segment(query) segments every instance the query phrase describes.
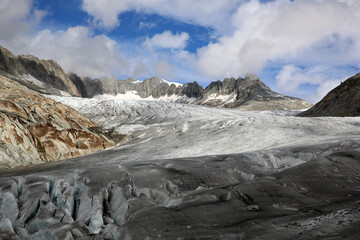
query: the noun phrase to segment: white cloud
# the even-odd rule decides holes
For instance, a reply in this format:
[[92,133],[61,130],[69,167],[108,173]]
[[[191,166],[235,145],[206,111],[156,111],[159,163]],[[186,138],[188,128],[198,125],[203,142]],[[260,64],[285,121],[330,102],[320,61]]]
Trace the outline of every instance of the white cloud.
[[92,36],[92,35],[87,27],[78,26],[67,29],[67,31],[60,31],[53,33],[48,30],[42,31],[38,33],[31,43],[30,53],[43,58],[51,58],[55,60],[67,71],[75,72],[82,76],[90,76],[95,77],[108,76],[114,74],[114,68],[121,72],[127,70],[127,62],[119,55],[117,43],[104,35],[100,35]]
[[150,29],[156,26],[156,23],[146,22],[141,21],[139,24],[139,29],[143,29],[145,28]]
[[43,59],[52,59],[56,61],[68,72],[75,72],[81,76],[101,77],[115,74],[114,69],[120,72],[126,72],[128,67],[126,61],[119,55],[117,43],[104,35],[99,35],[93,36],[87,27],[82,26],[70,27],[65,31],[61,31],[53,32],[49,30],[44,30],[39,32],[34,35],[24,35],[20,38],[12,39],[12,41],[4,41],[3,44],[10,49],[16,49],[16,53],[27,54],[31,54]]
[[32,28],[37,25],[46,12],[34,8],[32,0],[1,0],[0,5],[0,44],[11,50],[16,54],[31,54],[44,59],[52,59],[56,61],[68,72],[75,72],[82,76],[89,76],[93,77],[108,76],[115,73],[114,69],[120,72],[127,72],[127,62],[119,55],[117,43],[104,35],[99,35],[93,36],[91,32],[87,27],[81,26],[71,27],[64,31],[56,31],[44,30],[34,33]]
[[166,61],[160,61],[155,64],[156,72],[156,76],[160,77],[161,78],[168,79],[172,79],[174,75],[175,67],[171,65]]
[[[299,95],[303,98],[311,102],[315,103],[320,100],[331,90],[337,86],[343,81],[347,79],[351,75],[345,70],[337,69],[329,69],[329,67],[323,66],[315,66],[303,69],[290,64],[286,65],[281,69],[276,77],[277,88],[282,91],[289,93],[292,95]],[[316,90],[314,92],[313,88],[305,90],[301,90],[301,85],[313,85]]]
[[[49,30],[34,32],[36,24],[45,13],[35,9],[31,0],[2,0],[0,4],[0,43],[16,53],[30,53],[42,58],[55,59],[68,71],[74,71],[83,76],[95,77],[109,75],[143,77],[159,75],[170,80],[190,81],[199,79],[203,82],[231,76],[242,76],[248,72],[260,73],[263,68],[270,65],[283,67],[275,79],[277,88],[286,94],[300,96],[313,101],[323,96],[326,91],[354,72],[341,70],[343,66],[359,66],[360,58],[360,1],[356,0],[278,0],[262,3],[257,0],[137,0],[106,0],[102,1],[92,0],[82,0],[82,9],[91,14],[94,24],[110,29],[122,25],[118,18],[119,14],[129,10],[134,10],[142,13],[157,14],[185,22],[213,28],[218,36],[213,42],[193,53],[183,50],[192,36],[184,32],[177,33],[166,31],[155,35],[142,41],[127,42],[115,41],[104,35],[94,35],[90,27],[80,26],[71,27],[63,31]],[[154,26],[145,20],[135,27],[144,28]],[[304,85],[310,85],[315,87],[304,90]],[[328,73],[333,68],[332,74]]]
[[82,9],[92,16],[97,24],[106,28],[113,28],[119,25],[118,15],[126,11],[133,10],[140,12],[153,13],[187,22],[191,22],[200,25],[214,27],[220,32],[225,32],[233,27],[228,24],[228,20],[234,10],[243,0],[163,0],[105,0],[101,1],[95,0],[82,0]]
[[83,10],[87,12],[92,16],[94,17],[94,19],[95,23],[103,27],[108,28],[112,28],[117,26],[120,24],[118,20],[118,14],[124,11],[128,10],[129,7],[128,7],[131,1],[129,0],[123,0],[119,1],[115,0],[104,0],[100,1],[96,0],[83,0],[82,7]]
[[[360,13],[360,1],[349,3],[344,0],[328,0],[298,1],[277,0],[261,4],[258,0],[252,0],[241,5],[233,16],[232,21],[236,29],[232,35],[219,38],[217,42],[208,45],[198,50],[198,61],[197,66],[199,70],[208,76],[218,78],[226,76],[235,76],[242,75],[246,72],[259,72],[270,61],[280,61],[284,62],[299,61],[298,56],[302,56],[305,64],[312,64],[313,58],[324,63],[328,62],[327,55],[322,52],[315,52],[319,55],[310,54],[317,51],[317,44],[331,38],[335,35],[339,36],[336,43],[327,47],[327,51],[337,52],[337,58],[352,58],[353,62],[360,60],[360,21],[357,20]],[[303,55],[305,51],[308,55]]]
[[164,48],[181,49],[185,48],[189,37],[188,33],[183,32],[179,34],[180,33],[173,34],[169,31],[164,31],[163,33],[154,35],[152,38],[147,38],[144,43],[145,46],[149,48]]
[[141,76],[145,75],[147,72],[146,65],[141,61],[136,61],[135,66],[134,64],[133,70],[131,76],[132,77],[136,79]]
[[29,32],[31,27],[39,22],[46,13],[45,11],[41,11],[36,9],[32,9],[32,1],[28,0],[0,0],[0,34],[1,38],[9,40],[20,34]]
[[277,87],[284,91],[289,92],[296,92],[301,84],[310,84],[315,85],[319,84],[325,80],[323,75],[320,74],[314,69],[309,70],[305,71],[300,68],[293,65],[285,65],[281,70],[276,77],[277,83]]

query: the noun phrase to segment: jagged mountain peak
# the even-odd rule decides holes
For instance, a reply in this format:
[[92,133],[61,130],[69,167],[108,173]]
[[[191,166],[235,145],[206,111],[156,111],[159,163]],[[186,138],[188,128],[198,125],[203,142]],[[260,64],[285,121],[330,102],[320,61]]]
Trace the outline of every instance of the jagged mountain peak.
[[247,73],[244,78],[244,80],[249,81],[260,81],[259,77],[255,74],[249,73]]

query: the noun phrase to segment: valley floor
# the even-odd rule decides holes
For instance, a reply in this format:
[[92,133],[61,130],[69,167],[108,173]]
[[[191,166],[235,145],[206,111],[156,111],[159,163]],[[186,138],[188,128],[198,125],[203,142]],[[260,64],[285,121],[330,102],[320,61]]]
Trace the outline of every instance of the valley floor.
[[0,172],[0,239],[15,239],[340,239],[356,239],[360,233],[360,118],[303,118],[292,116],[295,112],[250,112],[162,102],[119,100],[83,99],[55,96],[51,98],[70,106],[107,128],[129,136],[120,145],[109,150],[74,159]]

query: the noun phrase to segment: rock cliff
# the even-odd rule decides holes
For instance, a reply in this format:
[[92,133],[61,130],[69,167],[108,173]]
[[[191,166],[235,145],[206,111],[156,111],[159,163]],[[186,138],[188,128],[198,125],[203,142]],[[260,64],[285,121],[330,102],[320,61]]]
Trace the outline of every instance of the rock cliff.
[[69,77],[57,63],[51,60],[42,60],[36,57],[29,55],[24,55],[16,56],[6,49],[0,46],[0,73],[12,79],[31,89],[44,93],[60,95],[65,95],[69,94],[75,96],[82,96],[73,82]]
[[[309,108],[312,104],[300,99],[279,94],[273,91],[267,86],[255,75],[249,75],[244,78],[226,78],[222,81],[211,82],[205,89],[195,82],[183,84],[168,82],[166,80],[155,77],[150,78],[140,81],[130,78],[125,80],[107,79],[98,79],[92,80],[88,79],[76,80],[82,82],[76,86],[80,86],[84,85],[86,90],[84,97],[92,97],[105,94],[115,95],[119,94],[125,97],[137,97],[137,99],[147,99],[160,100],[184,103],[191,103],[199,105],[203,105],[230,108],[236,108],[242,110],[295,110]],[[130,94],[133,96],[126,96]]]
[[115,143],[104,136],[90,129],[98,129],[99,125],[96,124],[69,107],[59,103],[25,87],[7,77],[0,75],[0,168],[5,168],[57,160],[80,156],[104,149],[114,145]]
[[287,96],[274,92],[267,86],[254,74],[249,74],[242,78],[226,78],[222,81],[211,82],[208,87],[206,87],[201,98],[194,103],[197,104],[215,106],[219,106],[229,108],[236,108],[242,110],[288,110],[303,109],[311,107],[312,104],[297,98]]

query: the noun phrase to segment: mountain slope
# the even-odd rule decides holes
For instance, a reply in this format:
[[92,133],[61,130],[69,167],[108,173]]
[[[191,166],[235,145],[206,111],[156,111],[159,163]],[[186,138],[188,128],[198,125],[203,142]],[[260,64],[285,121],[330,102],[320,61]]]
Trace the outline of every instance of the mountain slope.
[[39,94],[0,74],[0,168],[5,168],[25,165],[63,159],[88,154],[114,145],[114,142],[99,134],[90,130],[99,128],[99,125],[86,118],[71,108]]
[[201,105],[230,108],[234,108],[242,110],[295,110],[309,108],[312,104],[300,99],[282,95],[273,91],[267,86],[255,75],[248,75],[244,78],[227,78],[222,81],[211,82],[204,90],[197,82],[182,84],[169,82],[163,79],[154,77],[140,81],[129,78],[125,80],[96,79],[96,80],[83,79],[83,83],[88,93],[87,97],[93,97],[97,95],[112,95],[119,99],[124,99],[162,101],[185,103],[191,103]]
[[249,74],[242,78],[227,78],[222,81],[212,82],[209,86],[205,88],[202,98],[195,102],[197,104],[215,106],[219,106],[229,108],[235,108],[243,110],[297,110],[311,107],[311,104],[300,99],[282,95],[273,91],[260,80],[256,75]]
[[309,108],[312,104],[297,98],[282,95],[273,91],[268,87],[255,75],[248,75],[244,78],[227,78],[222,81],[211,82],[205,89],[195,81],[191,83],[181,84],[173,82],[169,82],[163,79],[156,77],[149,78],[142,81],[129,78],[125,80],[117,80],[114,78],[103,78],[99,79],[81,78],[74,73],[66,74],[58,64],[51,60],[41,60],[31,55],[23,56],[24,55],[16,56],[6,49],[0,46],[0,74],[10,78],[33,90],[43,93],[55,95],[68,95],[85,97],[90,98],[99,95],[110,95],[126,99],[145,99],[155,101],[166,101],[182,103],[195,103],[193,104],[230,108],[235,108],[243,110],[295,110]]
[[299,114],[299,116],[311,117],[330,116],[342,117],[351,116],[360,116],[360,72],[354,76],[349,78],[331,91],[319,102],[310,109],[306,111]]
[[22,84],[29,88],[42,93],[61,95],[66,95],[81,96],[76,86],[68,76],[58,64],[51,60],[42,60],[36,57],[29,55],[23,56],[25,55],[16,56],[6,49],[0,46],[0,73]]

